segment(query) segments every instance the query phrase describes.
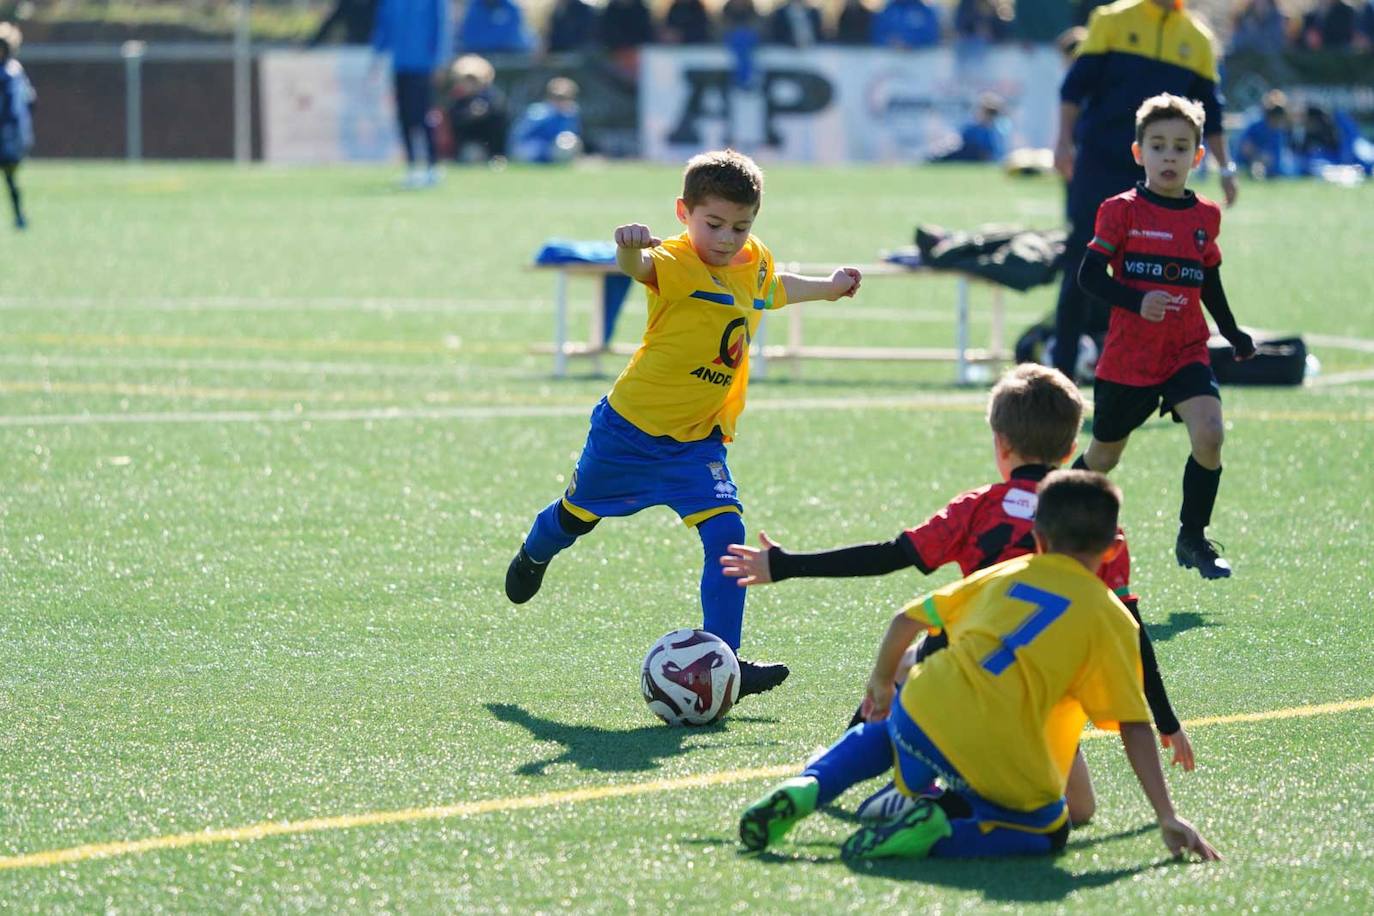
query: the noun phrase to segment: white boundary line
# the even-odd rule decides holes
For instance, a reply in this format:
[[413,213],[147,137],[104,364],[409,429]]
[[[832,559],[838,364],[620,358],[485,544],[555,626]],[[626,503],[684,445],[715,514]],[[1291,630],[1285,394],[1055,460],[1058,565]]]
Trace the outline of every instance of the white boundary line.
[[[0,427],[118,424],[248,423],[428,420],[491,420],[513,418],[589,416],[593,406],[584,400],[576,404],[425,407],[393,407],[326,410],[308,409],[205,411],[187,411],[69,414],[0,415]],[[967,412],[982,409],[986,401],[985,392],[920,397],[850,398],[769,399],[751,402],[750,411],[795,411],[862,409],[911,409]]]

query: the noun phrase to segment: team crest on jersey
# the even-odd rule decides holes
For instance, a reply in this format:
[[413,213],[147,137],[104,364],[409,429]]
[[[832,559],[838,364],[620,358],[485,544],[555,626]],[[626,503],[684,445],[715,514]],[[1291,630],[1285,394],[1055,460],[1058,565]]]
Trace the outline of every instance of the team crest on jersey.
[[1004,495],[1002,503],[1003,512],[1010,517],[1021,519],[1033,519],[1035,514],[1039,496],[1033,492],[1012,488]]
[[1208,237],[1206,230],[1202,228],[1198,228],[1194,234],[1195,243],[1199,252],[1204,251],[1207,245]]
[[768,262],[767,258],[761,258],[755,287],[762,288],[768,272]]
[[709,462],[708,468],[715,482],[714,487],[715,494],[718,499],[727,499],[732,500],[737,498],[737,489],[730,479],[723,463],[719,462]]

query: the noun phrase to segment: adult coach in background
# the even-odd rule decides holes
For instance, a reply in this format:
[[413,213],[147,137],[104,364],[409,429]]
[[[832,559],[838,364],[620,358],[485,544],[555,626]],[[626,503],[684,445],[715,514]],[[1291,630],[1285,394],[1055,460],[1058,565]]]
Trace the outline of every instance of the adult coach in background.
[[[399,126],[409,169],[405,183],[408,188],[431,186],[438,181],[435,132],[438,121],[432,96],[436,70],[447,65],[452,53],[452,25],[450,18],[449,0],[379,0],[372,37],[372,48],[378,55],[390,53]],[[426,167],[420,167],[420,143],[426,160]]]
[[1235,165],[1229,159],[1222,126],[1222,104],[1213,38],[1209,30],[1184,8],[1182,0],[1121,0],[1093,11],[1087,31],[1061,87],[1061,114],[1054,166],[1068,182],[1067,211],[1071,225],[1056,313],[1053,365],[1070,378],[1076,378],[1079,338],[1090,327],[1089,309],[1094,307],[1076,282],[1080,264],[1093,233],[1097,209],[1104,200],[1134,187],[1145,175],[1131,156],[1136,111],[1147,98],[1166,92],[1201,101],[1205,111],[1204,142],[1219,164],[1226,206],[1236,201]]

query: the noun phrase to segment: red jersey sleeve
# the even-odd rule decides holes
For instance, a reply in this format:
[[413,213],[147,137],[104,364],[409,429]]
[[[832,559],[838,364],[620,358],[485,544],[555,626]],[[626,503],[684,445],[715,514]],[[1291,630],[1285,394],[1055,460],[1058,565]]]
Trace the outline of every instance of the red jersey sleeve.
[[1121,248],[1126,240],[1128,227],[1128,202],[1117,197],[1106,199],[1100,206],[1096,218],[1094,236],[1087,248],[1112,259]]
[[1120,598],[1124,598],[1130,595],[1130,556],[1124,533],[1118,528],[1117,542],[1120,546],[1116,556],[1109,560],[1105,560],[1099,568],[1097,574],[1107,587]]
[[1206,208],[1204,212],[1204,224],[1207,237],[1204,241],[1201,257],[1204,268],[1213,268],[1219,266],[1222,260],[1222,254],[1217,242],[1220,232],[1221,214],[1220,207],[1211,201],[1201,200],[1200,204]]
[[903,532],[918,558],[923,572],[928,573],[947,563],[957,561],[960,552],[968,541],[970,528],[979,499],[989,488],[985,487],[960,494],[943,508],[917,527]]

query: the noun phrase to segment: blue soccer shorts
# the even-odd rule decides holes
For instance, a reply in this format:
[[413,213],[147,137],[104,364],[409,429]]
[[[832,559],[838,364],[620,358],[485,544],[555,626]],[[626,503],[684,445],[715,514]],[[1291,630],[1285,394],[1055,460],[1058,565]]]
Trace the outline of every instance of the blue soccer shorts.
[[585,521],[630,515],[650,506],[666,505],[679,515],[686,524],[694,526],[722,512],[742,513],[743,508],[726,462],[726,447],[720,434],[692,442],[681,442],[668,436],[651,436],[618,414],[603,397],[592,412],[590,429],[563,502],[568,511]]

